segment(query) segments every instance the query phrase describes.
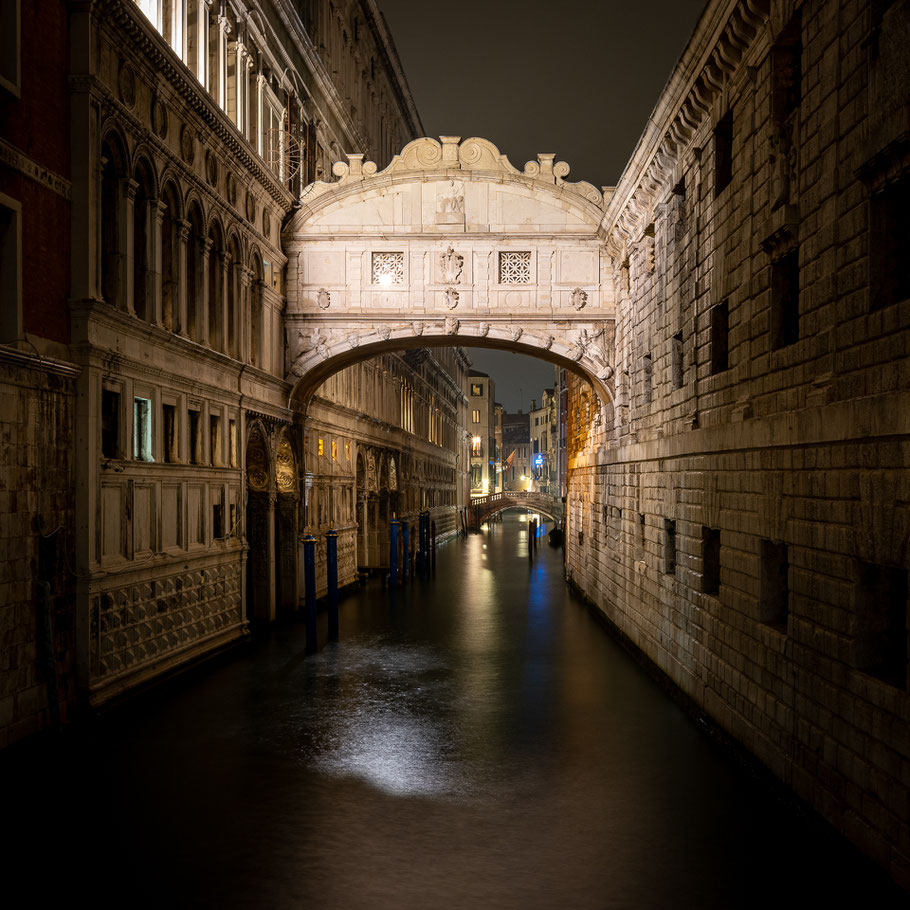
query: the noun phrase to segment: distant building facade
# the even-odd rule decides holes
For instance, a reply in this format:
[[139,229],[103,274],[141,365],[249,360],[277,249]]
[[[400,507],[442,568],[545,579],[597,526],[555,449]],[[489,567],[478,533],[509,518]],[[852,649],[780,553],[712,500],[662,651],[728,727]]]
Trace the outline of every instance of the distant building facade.
[[520,411],[516,413],[503,412],[503,489],[511,491],[536,491],[532,474],[530,420],[529,415]]
[[557,402],[555,389],[544,389],[541,394],[540,406],[535,408],[536,401],[532,402],[532,406],[529,416],[529,430],[531,442],[531,471],[536,491],[553,494],[557,486],[558,468]]
[[472,496],[484,496],[497,491],[498,476],[496,469],[498,458],[497,427],[497,416],[495,398],[495,382],[488,374],[472,369],[469,373],[469,398],[470,420],[468,426],[471,437],[471,464],[470,487]]

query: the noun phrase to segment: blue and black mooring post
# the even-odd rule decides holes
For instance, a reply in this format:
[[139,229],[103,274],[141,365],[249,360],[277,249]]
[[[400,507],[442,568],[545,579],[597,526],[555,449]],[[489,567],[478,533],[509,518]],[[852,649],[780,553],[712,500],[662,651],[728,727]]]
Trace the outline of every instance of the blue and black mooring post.
[[315,651],[317,647],[316,598],[315,563],[315,549],[316,539],[311,533],[303,537],[304,563],[305,611],[306,633],[306,646],[308,651]]
[[339,638],[339,607],[338,584],[338,565],[337,546],[338,536],[336,531],[331,530],[326,533],[326,564],[329,607],[328,614],[328,635],[330,640],[335,641]]
[[410,531],[408,522],[404,521],[401,524],[403,551],[402,574],[402,579],[405,583],[410,577],[410,558],[409,545]]
[[430,522],[430,540],[431,562],[432,569],[435,573],[436,565],[436,530],[435,519]]
[[398,584],[398,539],[399,521],[393,517],[390,528],[390,562],[389,583],[394,586]]

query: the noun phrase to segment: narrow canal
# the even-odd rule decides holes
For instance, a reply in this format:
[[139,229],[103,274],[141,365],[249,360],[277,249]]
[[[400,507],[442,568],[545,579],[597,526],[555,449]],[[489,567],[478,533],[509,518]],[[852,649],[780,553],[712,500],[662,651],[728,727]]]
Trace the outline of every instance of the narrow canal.
[[563,581],[561,553],[543,544],[529,566],[525,522],[509,516],[490,530],[440,547],[436,576],[390,592],[374,584],[342,601],[341,641],[307,655],[303,624],[276,630],[265,643],[118,712],[55,748],[19,752],[3,761],[4,888],[24,887],[30,899],[5,906],[56,906],[61,898],[98,907],[337,908],[684,908],[906,906],[881,873],[737,762],[695,723],[612,640]]

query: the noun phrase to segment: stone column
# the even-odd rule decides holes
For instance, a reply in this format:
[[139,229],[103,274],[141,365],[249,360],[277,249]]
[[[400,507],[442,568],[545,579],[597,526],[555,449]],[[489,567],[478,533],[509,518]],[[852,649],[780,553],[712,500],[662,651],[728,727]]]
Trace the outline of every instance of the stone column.
[[150,199],[148,203],[147,230],[147,239],[149,283],[146,315],[148,323],[158,326],[163,326],[162,299],[162,226],[167,208],[166,204],[157,199]]
[[194,66],[198,80],[207,90],[210,86],[208,59],[209,48],[208,17],[211,0],[189,0],[196,4],[197,16],[197,42],[195,50],[195,57]]
[[210,253],[213,243],[208,237],[200,238],[199,249],[202,261],[201,278],[201,295],[197,294],[197,329],[199,333],[196,341],[209,345],[209,285]]
[[241,41],[237,40],[234,45],[235,55],[235,87],[236,125],[238,130],[242,135],[246,135],[245,87],[246,83],[246,63],[247,53]]
[[239,317],[237,331],[238,359],[248,363],[252,360],[250,355],[251,347],[251,318],[250,291],[252,272],[242,264],[238,264],[239,276],[238,287],[239,285],[238,304]]
[[[91,297],[103,299],[102,269],[103,255],[102,183],[103,173],[107,160],[98,153],[92,169],[95,181],[88,187],[81,188],[78,194],[74,191],[72,227],[73,242],[72,293],[73,299],[81,299]],[[83,217],[88,216],[88,222],[78,221],[75,210],[77,194],[81,199],[80,208],[84,207]],[[80,246],[85,252],[85,261],[79,261]],[[90,144],[96,144],[97,139]]]
[[224,353],[230,353],[228,349],[229,335],[228,329],[230,300],[229,285],[231,278],[231,255],[225,249],[218,253],[220,272],[220,300],[219,315],[220,337],[216,339],[217,343],[217,349]]
[[176,222],[178,239],[176,252],[177,264],[177,282],[175,308],[175,320],[174,331],[184,337],[188,336],[187,321],[187,297],[188,291],[187,282],[188,278],[187,271],[187,247],[190,231],[190,225],[188,221],[180,220]]
[[139,184],[130,178],[123,178],[120,182],[120,204],[121,220],[119,226],[119,259],[121,307],[131,314],[135,316],[133,271],[134,263],[134,203]]
[[216,64],[217,73],[213,81],[214,95],[220,107],[226,111],[227,107],[227,37],[230,32],[230,24],[226,16],[219,14],[217,22],[218,32]]

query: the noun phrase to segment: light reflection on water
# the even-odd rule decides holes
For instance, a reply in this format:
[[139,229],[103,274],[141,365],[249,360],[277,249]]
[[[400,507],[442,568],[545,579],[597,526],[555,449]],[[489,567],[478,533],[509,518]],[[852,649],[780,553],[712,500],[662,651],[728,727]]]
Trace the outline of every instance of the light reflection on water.
[[[90,896],[93,907],[317,908],[321,910],[460,908],[584,910],[852,905],[885,908],[905,905],[837,842],[820,838],[796,814],[776,804],[716,748],[607,636],[563,584],[561,552],[542,543],[533,561],[527,560],[527,524],[508,518],[483,533],[441,547],[436,577],[388,592],[375,585],[343,601],[340,641],[308,655],[302,626],[277,628],[266,643],[187,686],[131,709],[96,732],[62,761],[36,762],[0,779],[16,783],[0,791],[7,829],[17,834],[6,865],[48,906]],[[79,834],[54,856],[55,879],[34,868],[51,818],[79,820]]]

